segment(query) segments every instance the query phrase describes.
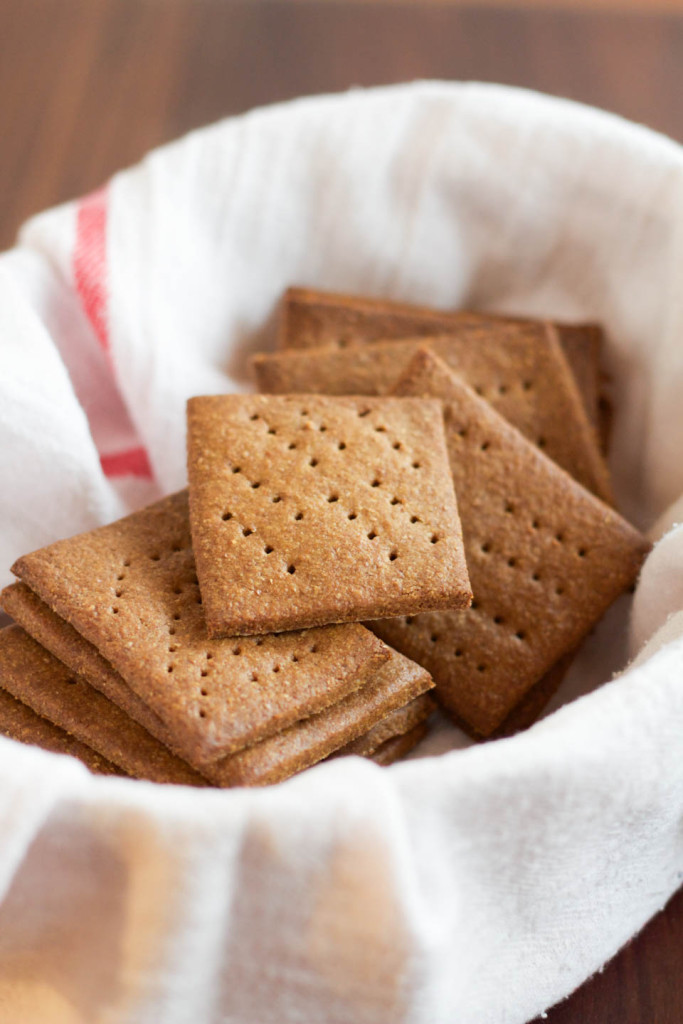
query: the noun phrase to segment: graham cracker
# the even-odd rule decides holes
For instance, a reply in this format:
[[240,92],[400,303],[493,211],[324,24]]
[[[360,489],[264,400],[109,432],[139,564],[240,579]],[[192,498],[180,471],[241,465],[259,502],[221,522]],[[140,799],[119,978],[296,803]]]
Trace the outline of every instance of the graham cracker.
[[125,775],[120,769],[64,731],[38,715],[26,705],[17,700],[4,690],[0,688],[0,735],[27,745],[37,746],[49,752],[73,756],[82,762],[93,774],[112,775]]
[[157,782],[204,786],[207,782],[183,762],[175,757],[143,729],[34,641],[21,627],[14,625],[0,630],[0,686],[35,712],[131,775]]
[[428,725],[424,721],[402,735],[389,739],[368,757],[380,766],[389,766],[407,755],[425,738],[428,732]]
[[435,709],[436,705],[430,694],[424,694],[404,706],[389,714],[364,734],[351,741],[330,756],[335,757],[352,755],[370,757],[387,741],[396,737],[404,735],[421,723],[426,721]]
[[277,735],[223,760],[214,766],[213,781],[222,786],[263,785],[281,781],[322,760],[336,750],[377,726],[386,717],[407,705],[411,706],[434,685],[426,670],[392,650],[390,660],[380,668],[376,676],[360,691],[351,695],[333,707],[300,722]]
[[[341,745],[368,729],[404,702],[423,707],[425,698],[412,699],[434,685],[427,671],[397,653],[389,650],[389,658],[366,685],[337,704],[288,728],[281,733],[218,761],[197,767],[207,779],[217,786],[260,785],[282,780],[317,762]],[[5,604],[20,621],[29,623],[29,628],[44,637],[51,652],[61,648],[69,659],[68,668],[78,666],[83,675],[80,681],[81,705],[67,708],[63,693],[56,714],[61,722],[66,713],[70,721],[83,705],[97,709],[97,722],[93,724],[89,713],[85,724],[90,742],[98,749],[108,750],[107,736],[120,720],[120,700],[126,703],[126,684],[109,665],[107,670],[116,683],[111,689],[116,707],[96,693],[104,676],[98,662],[106,663],[94,648],[53,612],[23,584],[15,584],[2,594]],[[159,732],[159,722],[152,722],[152,734],[165,743],[163,724]],[[74,634],[65,646],[62,638],[70,632]],[[148,742],[141,753],[144,758],[149,747]],[[418,719],[413,715],[408,724],[414,724]],[[95,670],[94,678],[89,672],[93,666]],[[85,682],[95,688],[91,693]],[[73,695],[69,689],[67,699]]]
[[428,350],[420,351],[396,389],[398,393],[439,396],[443,401],[452,471],[458,493],[474,599],[471,609],[405,617],[372,625],[376,632],[395,647],[425,666],[435,679],[438,700],[476,735],[491,736],[533,686],[564,656],[571,652],[619,594],[632,584],[649,549],[648,542],[612,509],[593,497],[527,441]]
[[449,471],[440,403],[418,399],[304,396],[225,395],[191,399],[188,404],[188,464],[192,536],[209,636],[265,633],[469,604],[470,594],[455,496]]
[[269,393],[315,393],[341,395],[386,395],[420,347],[426,344],[504,417],[587,488],[611,504],[613,497],[608,469],[600,450],[594,426],[589,422],[575,382],[553,329],[543,324],[514,324],[512,328],[492,332],[487,328],[469,327],[458,335],[438,335],[427,339],[413,338],[354,347],[293,350],[255,356],[253,363],[260,389]]
[[[49,546],[19,559],[12,570],[62,619],[95,648],[134,693],[164,725],[176,751],[195,766],[213,761],[277,732],[358,690],[390,656],[385,646],[363,627],[355,624],[246,640],[208,641],[190,541],[187,492],[182,492],[107,526]],[[102,665],[96,681],[102,686]]]
[[[444,334],[474,328],[483,328],[494,331],[510,326],[535,324],[540,326],[543,321],[463,310],[446,311],[388,300],[299,288],[290,288],[285,292],[280,309],[278,344],[280,348],[315,348],[323,345],[345,348],[369,342]],[[600,325],[592,323],[572,324],[556,322],[552,324],[574,374],[590,422],[596,429],[599,423],[598,400],[600,380],[599,356],[603,335]]]

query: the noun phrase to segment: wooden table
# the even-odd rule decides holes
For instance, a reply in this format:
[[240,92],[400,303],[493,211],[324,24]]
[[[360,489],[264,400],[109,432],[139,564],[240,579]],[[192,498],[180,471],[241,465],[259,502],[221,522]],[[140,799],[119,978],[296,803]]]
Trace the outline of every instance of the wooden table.
[[[303,94],[424,77],[489,80],[526,86],[600,105],[683,139],[683,16],[548,11],[467,7],[450,4],[264,0],[0,0],[0,247],[11,245],[19,223],[37,210],[93,189],[117,169],[139,159],[147,149],[208,121],[261,104]],[[598,976],[547,1015],[551,1024],[682,1024],[683,986],[678,980],[683,952],[683,892]]]

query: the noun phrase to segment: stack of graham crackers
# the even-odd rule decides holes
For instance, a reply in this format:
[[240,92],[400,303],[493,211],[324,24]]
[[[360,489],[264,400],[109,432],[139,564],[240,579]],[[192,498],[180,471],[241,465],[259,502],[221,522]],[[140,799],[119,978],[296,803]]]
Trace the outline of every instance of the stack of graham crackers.
[[277,782],[328,757],[353,752],[387,765],[419,743],[436,699],[459,724],[478,738],[504,734],[532,723],[557,687],[578,644],[614,600],[633,582],[649,546],[615,511],[601,444],[599,329],[465,313],[448,314],[391,303],[291,289],[282,303],[281,351],[254,360],[261,394],[199,397],[188,402],[188,490],[107,526],[25,555],[12,568],[19,581],[4,590],[1,603],[17,624],[0,631],[0,732],[80,757],[92,770],[195,785],[231,786]]

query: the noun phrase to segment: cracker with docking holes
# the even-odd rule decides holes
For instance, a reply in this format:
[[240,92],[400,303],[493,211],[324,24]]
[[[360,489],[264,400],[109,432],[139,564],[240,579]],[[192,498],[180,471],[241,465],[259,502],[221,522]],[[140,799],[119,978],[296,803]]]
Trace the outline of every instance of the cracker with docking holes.
[[[351,740],[372,729],[407,703],[420,706],[420,697],[434,685],[427,671],[392,650],[389,658],[365,686],[330,708],[299,722],[278,734],[211,764],[198,766],[206,779],[218,786],[259,785],[282,780],[312,765]],[[27,679],[15,670],[11,685],[15,693],[52,721],[86,740],[92,747],[127,769],[128,773],[144,779],[157,776],[156,780],[201,784],[187,766],[168,756],[163,729],[153,733],[161,743],[149,736],[123,714],[119,706],[104,698],[86,670],[82,676],[73,676],[73,665],[78,664],[82,670],[89,664],[88,647],[97,659],[104,660],[87,642],[76,633],[65,653],[72,659],[69,666],[63,666],[48,654],[40,660],[53,675],[32,675]],[[4,591],[11,598],[5,604],[21,617],[22,609],[31,608],[30,624],[40,630],[47,643],[56,636],[58,647],[60,633],[54,622],[59,618],[43,604],[45,614],[41,624],[40,600],[20,583]],[[42,649],[25,635],[23,646],[29,663]],[[167,774],[170,763],[173,777],[159,777],[158,760]],[[68,689],[58,683],[65,674],[71,676]],[[2,664],[4,634],[0,631],[0,673]],[[119,687],[125,691],[126,685],[119,676]],[[408,725],[416,724],[419,719],[413,715]]]
[[[280,308],[278,339],[280,348],[314,348],[327,345],[342,348],[377,341],[429,336],[476,328],[486,328],[491,332],[512,325],[542,323],[528,318],[517,318],[466,310],[446,311],[383,299],[372,298],[293,287],[285,291]],[[599,358],[603,337],[602,327],[594,323],[552,323],[576,380],[590,422],[595,429],[601,421],[598,403],[601,379]]]
[[433,353],[426,349],[418,353],[396,389],[399,393],[438,396],[443,400],[451,467],[458,493],[474,599],[471,609],[398,618],[372,625],[388,643],[425,666],[433,676],[439,701],[476,735],[490,736],[538,681],[577,645],[611,604],[634,581],[649,547],[647,541],[615,512],[587,492],[533,446],[452,373]]
[[[258,784],[274,775],[284,778],[317,761],[395,707],[396,697],[408,699],[401,687],[416,684],[425,688],[433,686],[427,673],[393,651],[388,660],[365,686],[335,706],[292,726],[284,732],[210,765],[197,764],[197,768],[217,786]],[[173,738],[163,724],[131,690],[95,648],[55,613],[23,583],[15,583],[2,591],[2,606],[32,637],[97,690],[104,694],[161,742],[173,750]]]
[[0,630],[0,686],[35,712],[131,775],[157,782],[203,786],[206,781],[105,698],[38,644],[19,626],[13,625]]
[[221,776],[215,780],[222,785],[263,785],[280,781],[320,761],[349,742],[379,727],[386,717],[397,713],[405,706],[410,707],[434,685],[429,673],[410,660],[392,651],[392,657],[364,688],[333,707],[300,722],[279,734],[234,755],[214,766]]
[[380,395],[388,393],[419,348],[427,344],[445,363],[514,426],[591,491],[610,504],[613,499],[609,473],[566,360],[551,328],[544,324],[516,325],[508,333],[475,327],[456,335],[448,335],[375,343],[359,347],[292,350],[254,356],[253,364],[260,390],[270,393],[313,393],[343,395]]
[[465,607],[471,598],[455,496],[449,470],[440,402],[422,399],[303,396],[226,395],[191,399],[188,405],[188,466],[192,539],[209,636],[257,634],[444,608]]
[[355,624],[238,640],[208,640],[190,540],[187,492],[181,492],[105,527],[51,545],[18,559],[12,570],[63,619],[92,644],[166,728],[173,741],[173,749],[194,765],[208,763],[271,735],[335,703],[361,687],[389,657],[388,649],[363,627]]

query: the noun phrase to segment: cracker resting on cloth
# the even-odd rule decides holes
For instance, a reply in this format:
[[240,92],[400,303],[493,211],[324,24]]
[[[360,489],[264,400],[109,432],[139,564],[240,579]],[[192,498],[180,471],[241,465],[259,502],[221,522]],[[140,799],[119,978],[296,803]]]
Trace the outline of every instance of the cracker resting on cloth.
[[[298,723],[282,733],[234,755],[223,763],[229,775],[231,785],[259,785],[280,781],[320,761],[349,742],[380,728],[387,716],[401,714],[405,706],[412,707],[418,698],[434,685],[427,671],[412,661],[392,651],[392,659],[379,669],[376,677],[361,690],[332,708]],[[412,720],[422,720],[424,716],[416,716],[413,711]]]
[[459,379],[429,349],[418,353],[396,389],[402,393],[440,396],[444,403],[451,467],[458,493],[474,598],[470,610],[408,616],[373,624],[375,631],[390,644],[427,667],[434,678],[440,702],[474,735],[490,736],[531,689],[565,655],[570,653],[616,598],[633,583],[649,547],[648,542],[620,516],[582,488],[526,440]]
[[364,626],[350,624],[282,635],[233,640],[208,640],[191,547],[186,491],[179,493],[105,527],[54,544],[19,559],[12,569],[50,608],[89,641],[166,728],[176,752],[195,766],[209,763],[260,740],[343,699],[370,679],[390,653]]
[[[276,735],[202,768],[205,779],[200,779],[186,764],[171,756],[163,745],[151,736],[90,684],[87,673],[80,677],[37,644],[27,633],[15,626],[0,632],[0,683],[62,729],[68,730],[133,776],[157,781],[205,785],[207,779],[217,786],[258,785],[280,781],[312,765],[351,740],[381,724],[386,716],[397,714],[410,725],[419,720],[414,710],[433,682],[425,670],[393,650],[375,676],[365,686],[331,708],[298,723]],[[29,608],[28,619],[34,627],[40,620],[39,599],[34,596],[25,599],[26,586],[17,583],[3,592],[3,602],[21,621],[22,609]],[[44,637],[59,636],[49,625],[57,617],[44,605]],[[402,710],[407,701],[414,711],[406,716]],[[87,663],[87,655],[76,659],[80,667]],[[88,644],[81,637],[81,645],[87,650]],[[384,738],[396,733],[390,729]]]

